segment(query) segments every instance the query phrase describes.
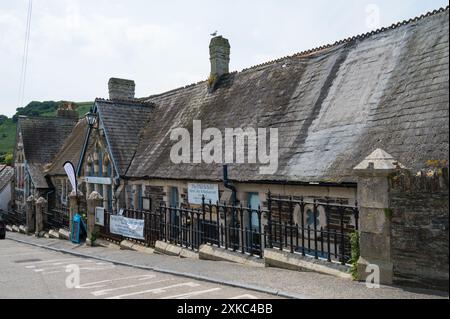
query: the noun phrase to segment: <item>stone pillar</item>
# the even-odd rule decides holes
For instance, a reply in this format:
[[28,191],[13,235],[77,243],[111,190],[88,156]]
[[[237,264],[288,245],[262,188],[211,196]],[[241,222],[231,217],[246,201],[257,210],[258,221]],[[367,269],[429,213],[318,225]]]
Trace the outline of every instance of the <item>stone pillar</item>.
[[35,224],[36,226],[35,217],[35,201],[34,196],[30,195],[27,199],[26,208],[26,222],[27,232],[32,233],[36,232],[35,231]]
[[47,210],[47,206],[48,204],[45,198],[41,197],[36,201],[36,222],[35,233],[38,237],[40,235],[38,234],[44,230],[44,214]]
[[97,192],[94,191],[89,195],[87,203],[87,229],[88,227],[87,233],[88,231],[87,238],[87,244],[91,246],[94,244],[91,240],[93,232],[94,233],[96,233],[95,222],[95,211],[96,207],[101,207],[103,201],[103,197]]
[[72,222],[73,218],[76,213],[81,213],[77,210],[79,210],[79,205],[81,198],[82,200],[83,195],[81,191],[76,192],[74,189],[69,195],[69,207],[70,217],[69,230],[71,233],[72,229]]
[[358,177],[358,200],[360,212],[360,258],[358,262],[358,274],[359,280],[366,280],[368,275],[372,274],[374,270],[368,265],[373,265],[378,267],[380,271],[380,284],[392,284],[393,280],[393,264],[391,258],[391,223],[387,215],[387,211],[389,211],[389,175],[404,167],[399,163],[390,155],[381,149],[377,149],[357,166],[354,168],[354,172]]

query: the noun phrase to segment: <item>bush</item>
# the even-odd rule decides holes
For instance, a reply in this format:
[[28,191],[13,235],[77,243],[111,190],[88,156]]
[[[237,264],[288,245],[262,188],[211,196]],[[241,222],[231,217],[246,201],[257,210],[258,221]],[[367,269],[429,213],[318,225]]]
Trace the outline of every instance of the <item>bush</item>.
[[11,166],[13,163],[13,154],[11,153],[9,153],[5,155],[5,160],[4,160],[6,165]]
[[360,247],[359,242],[360,244],[360,238],[359,233],[360,232],[356,231],[351,234],[351,240],[350,238],[351,244],[351,273],[354,280],[358,280],[358,277],[357,264],[360,257]]

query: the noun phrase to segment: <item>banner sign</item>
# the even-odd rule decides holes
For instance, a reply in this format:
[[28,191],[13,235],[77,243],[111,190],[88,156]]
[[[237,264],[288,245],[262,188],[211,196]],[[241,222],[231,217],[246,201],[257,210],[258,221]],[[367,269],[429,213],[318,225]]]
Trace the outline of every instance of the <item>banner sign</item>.
[[73,190],[77,189],[77,183],[75,174],[75,170],[73,164],[70,162],[66,162],[63,166],[66,173],[71,184]]
[[210,202],[215,203],[219,200],[219,190],[217,184],[205,184],[189,183],[188,186],[188,199],[190,204],[198,205],[202,205],[202,196],[206,197],[205,198],[205,204]]
[[115,215],[110,215],[110,233],[121,235],[125,237],[136,239],[144,240],[144,225],[145,221],[143,220],[132,219],[121,216]]
[[95,210],[95,224],[97,225],[104,226],[104,217],[105,209],[102,207],[96,207]]

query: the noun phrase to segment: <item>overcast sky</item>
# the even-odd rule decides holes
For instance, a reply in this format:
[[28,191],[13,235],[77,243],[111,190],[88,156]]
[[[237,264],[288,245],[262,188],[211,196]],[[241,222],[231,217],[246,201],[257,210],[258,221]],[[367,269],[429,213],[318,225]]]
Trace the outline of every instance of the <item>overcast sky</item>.
[[[90,101],[97,97],[107,97],[107,80],[113,76],[136,80],[136,95],[140,97],[162,92],[206,79],[209,73],[208,47],[211,33],[216,30],[231,41],[231,70],[237,70],[351,36],[369,31],[378,23],[384,26],[448,5],[448,1],[440,0],[276,0],[235,1],[231,0],[154,1],[142,0],[34,0],[29,53],[28,73],[24,105],[33,100],[57,100]],[[28,0],[0,0],[0,114],[13,115],[18,104],[20,74],[25,33]]]

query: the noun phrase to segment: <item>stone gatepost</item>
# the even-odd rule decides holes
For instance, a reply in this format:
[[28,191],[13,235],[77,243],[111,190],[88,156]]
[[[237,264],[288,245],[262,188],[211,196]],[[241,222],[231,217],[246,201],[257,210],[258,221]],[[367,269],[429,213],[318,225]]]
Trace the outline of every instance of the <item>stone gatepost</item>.
[[36,205],[36,221],[35,234],[38,236],[44,229],[44,215],[47,210],[47,206],[48,204],[45,198],[41,197],[36,201],[35,207]]
[[103,198],[99,193],[94,191],[89,196],[87,202],[87,229],[88,227],[87,233],[88,231],[86,243],[90,246],[94,244],[91,240],[93,232],[94,234],[95,232],[95,213],[96,207],[101,207],[103,202]]
[[83,196],[83,193],[80,191],[76,192],[74,189],[69,195],[69,210],[70,214],[69,229],[70,233],[72,230],[72,224],[73,218],[76,213],[81,213],[77,210],[79,210],[79,205],[81,200]]
[[33,195],[32,195],[27,198],[26,205],[26,222],[27,232],[30,233],[34,233],[36,224],[35,217],[36,219],[35,212],[35,199]]
[[392,284],[393,280],[393,265],[391,257],[391,223],[389,217],[389,175],[404,167],[390,155],[381,149],[377,149],[357,166],[354,168],[354,172],[358,177],[358,200],[360,212],[360,258],[358,262],[358,274],[359,280],[365,281],[369,275],[373,275],[377,266],[380,272],[380,284]]

